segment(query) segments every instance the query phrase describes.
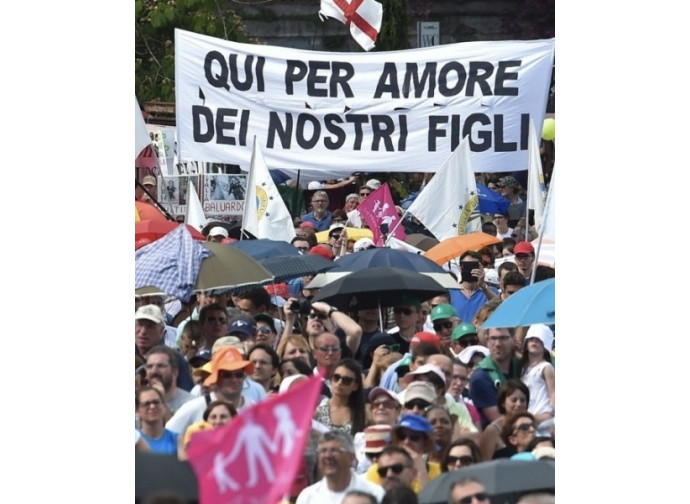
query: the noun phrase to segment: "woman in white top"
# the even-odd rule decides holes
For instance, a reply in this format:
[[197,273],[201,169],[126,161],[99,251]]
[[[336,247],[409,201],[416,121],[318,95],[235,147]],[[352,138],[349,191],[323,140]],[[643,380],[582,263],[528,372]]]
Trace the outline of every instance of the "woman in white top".
[[555,371],[551,361],[551,352],[553,345],[554,335],[550,328],[543,324],[535,324],[530,327],[526,334],[523,346],[523,353],[521,361],[521,380],[526,384],[530,391],[530,399],[528,411],[533,414],[538,425],[538,435],[550,435],[554,427],[555,407]]

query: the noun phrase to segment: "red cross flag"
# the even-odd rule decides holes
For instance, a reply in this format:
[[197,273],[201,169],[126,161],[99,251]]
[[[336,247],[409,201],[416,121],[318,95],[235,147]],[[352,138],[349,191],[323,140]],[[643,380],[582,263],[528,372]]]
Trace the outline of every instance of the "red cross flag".
[[383,11],[382,4],[374,0],[321,0],[319,15],[323,21],[326,17],[337,19],[349,27],[352,35],[355,40],[364,50],[369,51],[374,47],[376,39],[381,27]]

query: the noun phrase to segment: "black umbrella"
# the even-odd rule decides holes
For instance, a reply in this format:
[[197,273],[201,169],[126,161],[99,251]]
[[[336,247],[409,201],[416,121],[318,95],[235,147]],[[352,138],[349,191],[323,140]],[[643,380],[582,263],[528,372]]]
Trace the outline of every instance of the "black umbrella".
[[491,504],[515,503],[522,494],[529,491],[543,490],[553,492],[555,488],[555,462],[543,460],[531,461],[525,461],[505,459],[499,459],[491,461],[478,463],[458,470],[445,473],[431,481],[419,494],[419,504],[447,504],[449,491],[453,482],[469,477],[479,480],[491,496]]
[[156,494],[174,494],[185,499],[190,503],[198,501],[198,490],[197,479],[190,465],[186,462],[181,462],[174,456],[165,454],[145,453],[135,453],[135,498],[138,503],[147,497]]
[[263,266],[275,276],[274,282],[281,282],[307,275],[315,275],[320,272],[328,270],[336,267],[336,263],[317,255],[306,254],[308,255],[273,256],[259,261]]
[[324,301],[345,310],[358,310],[392,306],[398,303],[402,294],[418,297],[422,301],[448,292],[435,280],[423,274],[401,268],[387,267],[374,267],[351,273],[323,287],[312,301]]

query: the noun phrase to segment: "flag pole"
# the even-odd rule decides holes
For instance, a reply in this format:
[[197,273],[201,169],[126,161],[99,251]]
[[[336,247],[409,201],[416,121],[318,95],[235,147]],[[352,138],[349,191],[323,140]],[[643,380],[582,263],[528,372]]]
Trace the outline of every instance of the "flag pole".
[[300,185],[300,180],[301,170],[298,169],[297,172],[295,188],[295,193],[293,199],[293,208],[296,212],[296,215],[291,212],[291,216],[293,219],[293,225],[295,216],[300,216],[300,213],[297,211],[298,205]]
[[[542,244],[543,237],[543,233],[539,233],[539,237],[535,256],[535,260],[530,280],[530,284],[533,284],[536,276],[537,266],[537,262]],[[543,221],[545,222],[548,215],[549,209],[547,206],[544,211]]]
[[157,200],[145,187],[135,176],[135,181],[136,185],[144,191],[144,192],[161,212],[166,216],[169,220],[174,221],[176,220]]

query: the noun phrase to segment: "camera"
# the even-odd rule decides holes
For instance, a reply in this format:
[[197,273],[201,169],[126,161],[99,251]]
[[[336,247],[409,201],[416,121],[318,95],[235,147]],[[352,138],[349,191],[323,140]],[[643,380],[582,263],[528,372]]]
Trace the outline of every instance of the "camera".
[[307,315],[311,312],[311,304],[310,300],[306,298],[304,298],[294,301],[290,304],[289,309],[292,313]]

